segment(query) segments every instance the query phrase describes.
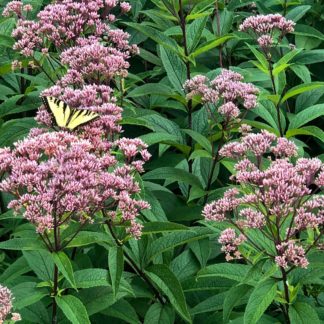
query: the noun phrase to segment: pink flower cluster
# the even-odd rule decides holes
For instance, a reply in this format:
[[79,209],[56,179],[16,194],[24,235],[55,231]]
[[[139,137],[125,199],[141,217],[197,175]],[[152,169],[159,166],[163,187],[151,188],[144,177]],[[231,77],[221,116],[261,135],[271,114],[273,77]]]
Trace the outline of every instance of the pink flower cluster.
[[[306,267],[308,263],[305,257],[303,248],[292,241],[297,233],[308,228],[315,229],[321,232],[324,224],[324,198],[320,195],[311,196],[312,192],[309,186],[315,184],[319,187],[323,186],[322,175],[324,165],[318,158],[298,158],[294,164],[287,158],[296,156],[296,145],[285,138],[278,138],[265,130],[260,133],[256,134],[251,133],[242,137],[240,141],[230,143],[224,146],[220,151],[221,156],[233,158],[237,160],[235,167],[236,173],[232,178],[238,183],[240,189],[230,189],[225,193],[223,198],[208,204],[204,207],[203,215],[207,220],[218,221],[227,221],[238,228],[249,238],[249,230],[254,229],[263,232],[269,224],[276,224],[280,226],[286,222],[290,224],[284,235],[280,238],[277,250],[279,254],[274,256],[278,265],[285,268],[291,265]],[[274,237],[274,242],[278,242],[278,238]],[[271,154],[276,158],[271,161]],[[263,155],[268,155],[267,160]]]
[[24,5],[22,1],[12,1],[10,2],[9,2],[3,11],[2,15],[5,17],[10,17],[8,16],[16,15],[17,17],[22,18],[24,12],[27,13],[33,10],[33,7],[29,4]]
[[[271,152],[277,157],[291,157],[297,155],[297,148],[295,144],[285,138],[277,138],[276,135],[264,130],[260,131],[262,132],[256,134],[254,133],[247,134],[243,137],[241,141],[237,142],[232,142],[225,145],[223,147],[220,151],[221,156],[225,157],[234,158],[239,158],[247,155],[251,153],[260,158],[264,153]],[[272,144],[276,143],[276,145]]]
[[[116,76],[126,77],[129,66],[128,60],[131,54],[137,54],[138,48],[128,43],[129,35],[119,29],[111,28],[107,22],[112,22],[115,18],[111,13],[119,4],[123,14],[132,8],[125,2],[102,0],[59,0],[45,7],[38,15],[38,21],[30,21],[21,16],[13,35],[18,39],[14,47],[28,57],[35,50],[41,50],[46,56],[53,45],[60,51],[60,63],[67,66],[67,72],[55,85],[43,92],[41,96],[50,96],[60,99],[74,109],[89,110],[98,113],[100,118],[77,128],[72,132],[59,131],[47,133],[45,128],[32,130],[27,138],[23,141],[16,143],[13,150],[2,149],[0,153],[0,169],[5,175],[0,185],[1,189],[12,193],[16,198],[8,206],[23,213],[25,218],[37,226],[37,231],[41,234],[65,223],[70,219],[78,220],[81,224],[92,221],[96,211],[104,210],[117,223],[126,225],[127,231],[136,238],[140,238],[142,225],[135,220],[141,209],[149,208],[149,204],[141,200],[133,199],[140,193],[140,188],[134,177],[134,172],[144,172],[143,165],[150,157],[147,147],[140,139],[118,138],[122,130],[120,124],[122,108],[117,105],[113,92],[111,80]],[[37,114],[36,120],[49,128],[56,125],[52,114],[42,105]]]
[[227,262],[228,261],[230,261],[234,259],[241,259],[241,254],[238,249],[239,246],[246,241],[246,237],[242,234],[241,234],[237,237],[235,230],[231,228],[229,228],[223,231],[222,231],[218,240],[218,242],[223,245],[222,246],[221,250],[225,253]]
[[[110,151],[100,155],[96,154],[97,148],[90,142],[74,135],[63,131],[59,132],[44,133],[39,129],[22,141],[16,143],[14,150],[1,149],[0,158],[1,173],[8,173],[0,184],[0,189],[14,195],[15,199],[10,202],[8,207],[13,208],[17,212],[23,212],[24,217],[37,226],[37,232],[42,233],[49,231],[56,225],[60,225],[68,219],[75,219],[83,223],[92,220],[94,214],[98,211],[106,208],[106,201],[110,201],[111,208],[116,206],[122,222],[130,222],[130,231],[136,232],[137,238],[140,234],[139,225],[134,221],[140,210],[150,206],[145,202],[131,197],[140,191],[139,185],[135,181],[132,175],[133,168],[126,164],[119,166],[116,157],[112,155]],[[129,161],[133,162],[137,154],[142,152],[146,158],[148,154],[145,149],[145,144],[137,140],[136,144],[142,147],[136,147],[137,151],[128,154]]]
[[243,76],[238,73],[229,70],[223,69],[220,75],[211,81],[207,77],[200,75],[196,76],[189,80],[184,84],[184,88],[188,94],[186,98],[190,99],[194,96],[197,95],[201,96],[204,103],[209,103],[214,104],[219,103],[221,104],[218,110],[218,112],[228,120],[237,118],[240,114],[239,106],[241,105],[248,110],[256,107],[257,103],[257,95],[259,91],[252,83],[243,83]]
[[289,268],[289,265],[293,265],[297,267],[306,268],[308,268],[307,267],[309,263],[305,256],[305,252],[303,248],[301,246],[297,246],[294,241],[289,241],[281,244],[276,247],[278,251],[279,255],[275,257],[275,260],[277,264],[281,267],[286,269]]
[[[108,46],[114,46],[121,50],[121,45],[124,46],[123,50],[127,51],[129,50],[136,51],[136,48],[129,45],[127,41],[129,35],[119,30],[111,29],[105,20],[111,22],[115,20],[115,16],[109,12],[117,6],[119,2],[115,1],[111,3],[103,0],[80,0],[76,1],[70,0],[61,0],[49,5],[37,14],[38,21],[27,20],[23,15],[22,11],[30,11],[31,7],[28,5],[23,6],[21,1],[14,1],[9,3],[4,11],[4,16],[14,12],[18,17],[17,27],[13,32],[13,37],[17,39],[14,48],[26,56],[33,56],[35,49],[46,53],[52,44],[61,51],[68,47],[74,46],[79,38],[86,38],[89,36],[98,40],[104,39]],[[131,7],[128,3],[122,2],[120,5],[121,11],[124,13],[129,11]]]
[[[4,323],[8,316],[11,312],[13,307],[12,303],[13,301],[13,297],[11,292],[7,287],[0,285],[0,324]],[[12,313],[11,316],[11,321],[15,322],[21,320],[21,318],[20,314],[16,313]]]
[[267,50],[274,44],[274,39],[276,31],[279,33],[278,38],[279,43],[285,35],[294,31],[295,22],[286,19],[283,15],[277,14],[270,14],[268,15],[260,15],[248,17],[244,22],[240,25],[239,30],[253,33],[256,37],[259,45],[262,49]]
[[97,40],[95,39],[87,40],[81,39],[77,42],[77,46],[65,50],[61,55],[61,62],[69,67],[67,73],[60,82],[65,85],[72,84],[96,83],[109,84],[111,79],[118,74],[123,77],[127,77],[127,70],[129,67],[129,63],[125,60],[129,58],[129,53],[123,52],[111,47],[106,47]]

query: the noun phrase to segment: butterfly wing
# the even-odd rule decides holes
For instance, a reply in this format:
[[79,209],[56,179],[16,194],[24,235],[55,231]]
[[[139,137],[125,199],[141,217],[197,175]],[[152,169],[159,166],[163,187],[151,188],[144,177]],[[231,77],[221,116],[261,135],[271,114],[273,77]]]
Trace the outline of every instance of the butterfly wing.
[[59,127],[68,129],[73,130],[77,127],[93,120],[99,117],[98,114],[88,110],[83,110],[75,109],[70,107],[64,102],[56,98],[52,97],[43,97],[43,100],[47,108],[53,113],[56,123]]
[[69,120],[71,113],[71,108],[64,102],[56,98],[52,97],[43,97],[43,100],[46,107],[51,111],[54,116],[57,125],[62,128],[66,128],[67,126],[67,121]]
[[89,122],[99,117],[100,116],[96,113],[89,110],[86,110],[72,109],[72,112],[71,117],[68,122],[66,127],[71,130],[72,130],[79,126]]

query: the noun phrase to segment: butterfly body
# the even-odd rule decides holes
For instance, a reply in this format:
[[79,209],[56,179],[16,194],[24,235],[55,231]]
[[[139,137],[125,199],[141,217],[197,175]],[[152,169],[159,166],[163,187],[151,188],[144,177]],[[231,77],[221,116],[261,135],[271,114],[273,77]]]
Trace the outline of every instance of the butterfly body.
[[59,127],[71,130],[71,131],[78,127],[87,123],[94,120],[100,116],[98,114],[89,110],[84,110],[72,108],[63,101],[53,97],[43,97],[43,101],[47,109],[51,111],[55,119],[56,123]]

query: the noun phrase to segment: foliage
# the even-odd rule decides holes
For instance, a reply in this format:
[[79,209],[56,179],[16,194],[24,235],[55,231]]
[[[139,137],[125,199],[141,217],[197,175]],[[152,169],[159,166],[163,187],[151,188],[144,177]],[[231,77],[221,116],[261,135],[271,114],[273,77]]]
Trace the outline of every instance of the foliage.
[[[0,165],[1,172],[0,259],[0,294],[6,302],[0,301],[0,321],[5,318],[8,323],[21,319],[23,323],[219,323],[321,323],[324,319],[323,200],[321,196],[323,177],[324,57],[322,26],[324,7],[320,0],[193,0],[129,0],[132,7],[114,0],[72,1],[71,14],[58,20],[49,1],[25,0],[22,12],[19,1],[12,2],[18,17],[11,12],[0,18]],[[71,134],[57,128],[40,100],[45,94],[59,98],[76,108],[88,108],[102,114],[103,118],[78,129]],[[261,199],[248,213],[237,214],[250,203],[242,198],[258,191],[262,182],[247,181],[243,171],[260,171],[265,179],[275,169],[280,183],[271,187],[279,202],[270,206]],[[286,182],[295,185],[298,199],[284,201],[285,193],[280,185]],[[75,2],[86,6],[78,29],[74,21]],[[297,212],[309,208],[311,199],[316,199],[316,206],[295,220]],[[239,169],[237,162],[244,158],[251,162],[247,170]],[[242,229],[236,219],[250,220],[249,227]],[[234,193],[241,193],[235,202],[225,200]],[[53,26],[64,26],[59,36],[53,32]],[[1,7],[8,12],[7,1],[1,0]],[[276,223],[278,214],[286,220]],[[232,203],[227,210],[221,203]],[[283,204],[288,210],[281,216]]]

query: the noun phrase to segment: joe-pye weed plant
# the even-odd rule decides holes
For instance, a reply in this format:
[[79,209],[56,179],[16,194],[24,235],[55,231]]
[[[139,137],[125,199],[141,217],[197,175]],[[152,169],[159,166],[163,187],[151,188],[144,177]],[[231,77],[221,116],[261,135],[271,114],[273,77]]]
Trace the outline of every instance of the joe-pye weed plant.
[[[299,1],[175,0],[131,0],[130,4],[114,0],[58,0],[51,2],[12,1],[5,7],[0,24],[1,65],[0,74],[0,113],[1,177],[0,280],[5,303],[0,304],[1,320],[28,323],[148,323],[301,323],[306,322],[319,323],[323,318],[323,200],[321,194],[323,179],[322,151],[324,139],[321,123],[323,108],[321,63],[324,57],[322,43],[324,37],[320,31],[322,5],[316,0]],[[101,117],[72,131],[60,129],[44,105],[34,112],[46,95],[57,98],[74,108],[94,111]]]

